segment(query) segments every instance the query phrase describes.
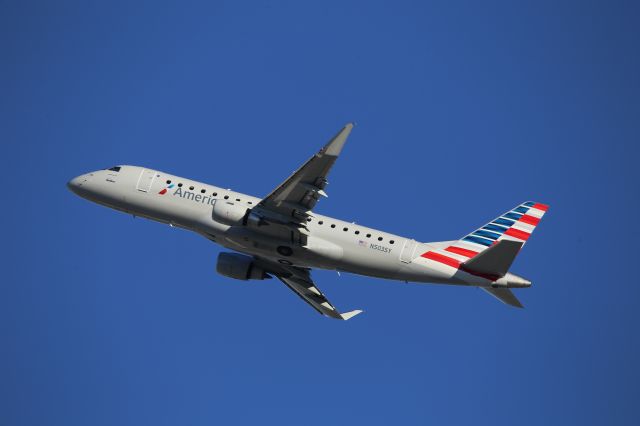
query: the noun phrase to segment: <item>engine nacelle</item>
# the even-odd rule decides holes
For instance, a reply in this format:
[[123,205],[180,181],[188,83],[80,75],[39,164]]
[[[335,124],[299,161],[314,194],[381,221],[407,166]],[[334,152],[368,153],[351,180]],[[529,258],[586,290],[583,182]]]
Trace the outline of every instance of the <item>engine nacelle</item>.
[[216,270],[221,275],[240,280],[262,280],[267,278],[271,278],[264,270],[255,264],[252,257],[236,253],[221,252],[218,257]]
[[236,226],[243,225],[249,209],[246,206],[226,200],[217,199],[213,204],[212,215],[212,219],[220,223],[231,226]]

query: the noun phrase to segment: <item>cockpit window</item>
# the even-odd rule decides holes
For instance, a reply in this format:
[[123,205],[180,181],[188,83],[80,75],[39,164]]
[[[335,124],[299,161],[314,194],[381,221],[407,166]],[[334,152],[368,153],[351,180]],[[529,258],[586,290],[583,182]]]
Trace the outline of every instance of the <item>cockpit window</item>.
[[112,171],[119,172],[121,168],[120,166],[115,166],[108,169],[108,170]]

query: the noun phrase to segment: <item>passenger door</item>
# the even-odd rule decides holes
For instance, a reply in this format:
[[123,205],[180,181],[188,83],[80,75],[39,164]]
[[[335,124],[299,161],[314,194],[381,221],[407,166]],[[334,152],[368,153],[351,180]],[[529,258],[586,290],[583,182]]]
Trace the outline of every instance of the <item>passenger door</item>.
[[141,172],[137,182],[136,189],[142,192],[148,192],[150,189],[156,176],[156,171],[148,169],[143,169]]
[[415,240],[411,239],[407,239],[402,249],[400,256],[400,260],[404,263],[411,263],[412,260],[414,256],[415,249],[417,244]]

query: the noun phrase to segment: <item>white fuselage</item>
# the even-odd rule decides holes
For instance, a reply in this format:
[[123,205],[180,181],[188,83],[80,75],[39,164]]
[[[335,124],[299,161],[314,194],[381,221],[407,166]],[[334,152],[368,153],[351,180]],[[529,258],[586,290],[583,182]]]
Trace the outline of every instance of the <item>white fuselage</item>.
[[250,255],[264,258],[287,265],[343,271],[375,277],[405,281],[487,286],[491,284],[490,280],[434,264],[419,256],[429,250],[449,243],[420,243],[410,239],[314,213],[307,223],[303,241],[296,235],[285,228],[272,225],[264,227],[240,226],[229,226],[214,220],[211,213],[215,202],[226,200],[252,209],[260,202],[259,198],[161,172],[134,166],[120,166],[118,170],[102,170],[82,175],[71,180],[68,185],[71,190],[82,197],[114,209],[193,231],[227,248]]

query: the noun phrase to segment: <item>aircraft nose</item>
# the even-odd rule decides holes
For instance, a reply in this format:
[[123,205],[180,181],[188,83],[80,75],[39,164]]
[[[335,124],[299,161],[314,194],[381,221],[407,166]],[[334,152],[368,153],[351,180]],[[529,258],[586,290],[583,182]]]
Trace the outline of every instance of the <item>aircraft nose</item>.
[[73,192],[77,194],[78,194],[81,189],[83,185],[87,180],[86,175],[83,175],[72,178],[67,184],[67,187]]

